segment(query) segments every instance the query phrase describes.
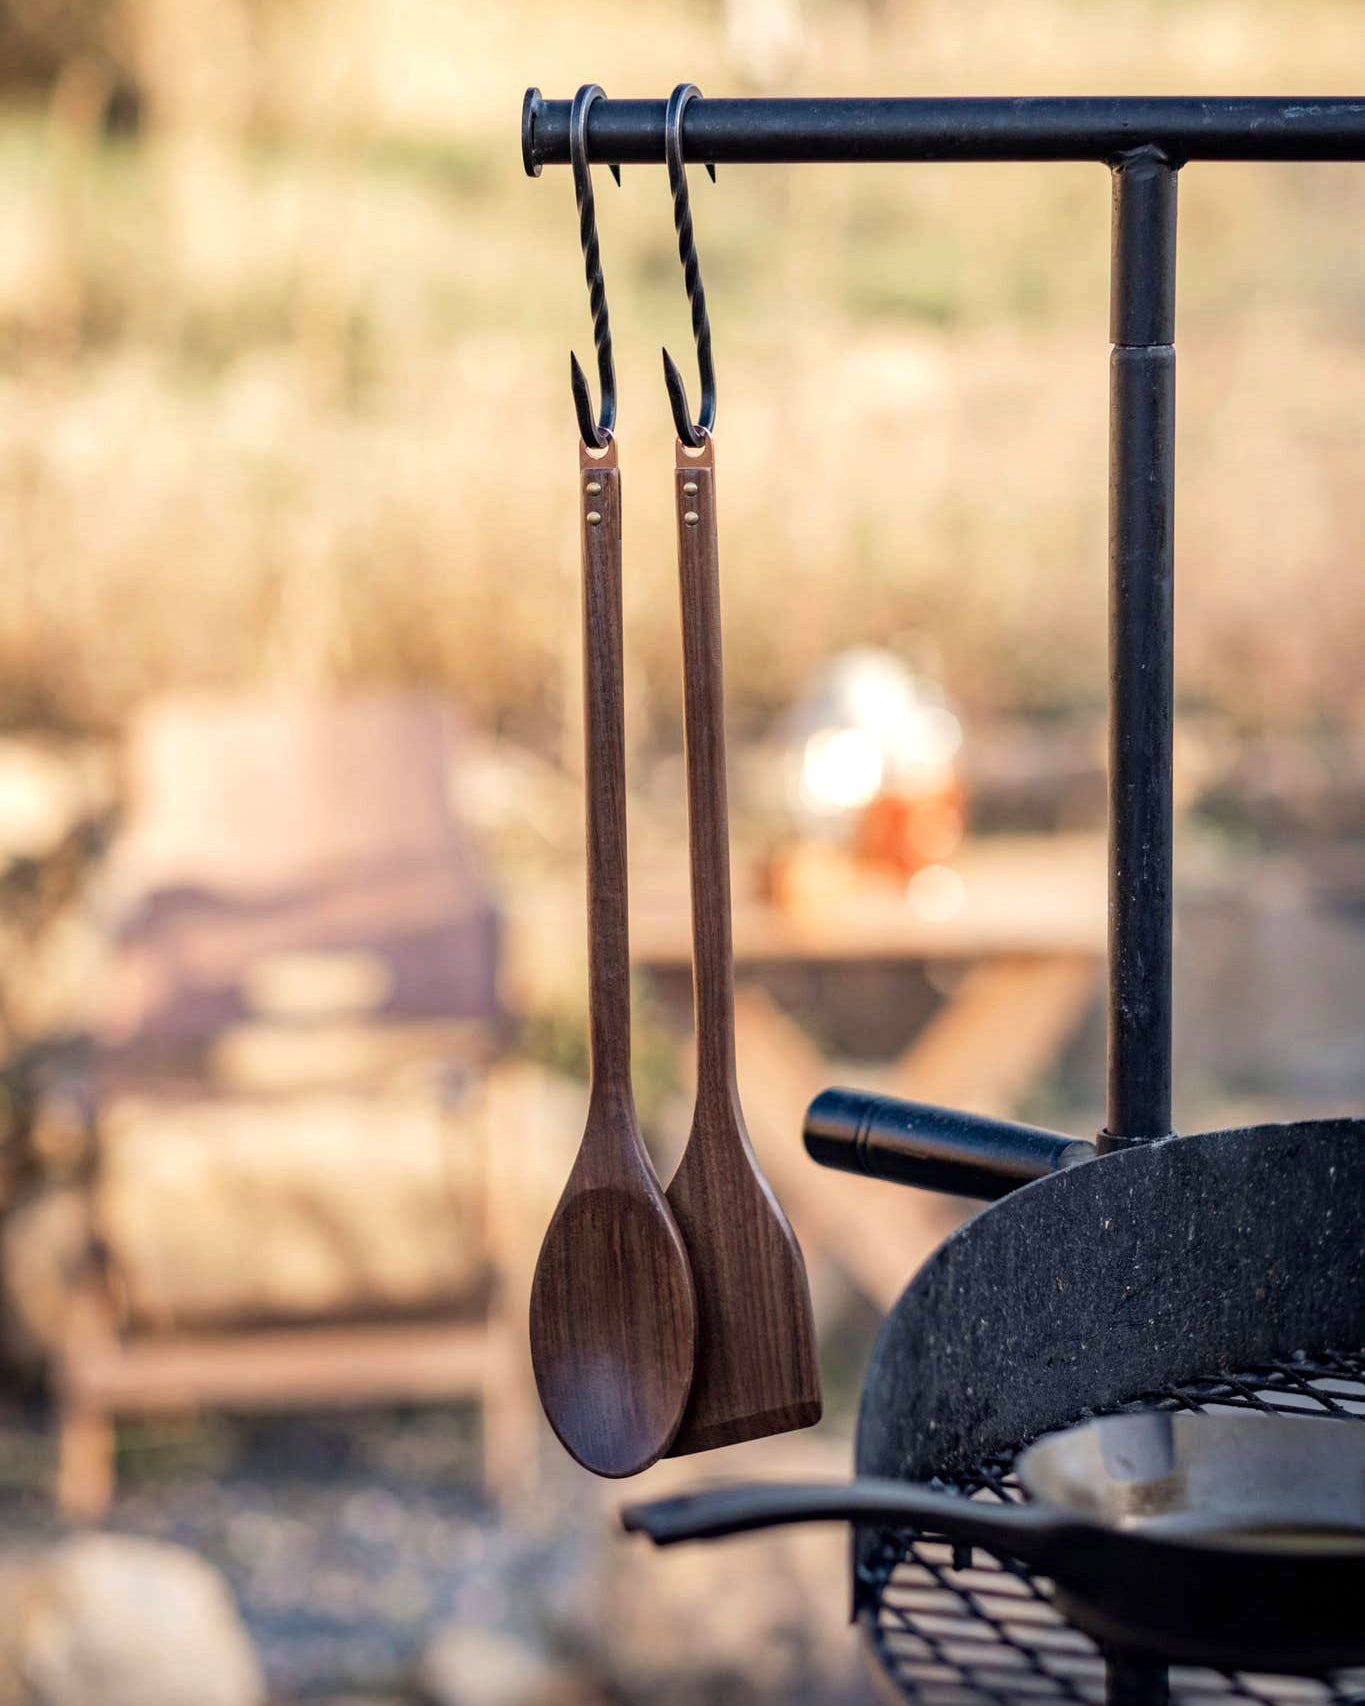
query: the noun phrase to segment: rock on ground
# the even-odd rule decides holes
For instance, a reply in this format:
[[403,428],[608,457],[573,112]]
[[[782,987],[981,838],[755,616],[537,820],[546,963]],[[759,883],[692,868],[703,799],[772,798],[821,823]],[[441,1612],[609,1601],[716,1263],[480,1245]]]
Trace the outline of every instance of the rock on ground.
[[67,1541],[50,1552],[8,1567],[0,1597],[0,1706],[195,1706],[262,1706],[266,1691],[258,1661],[223,1580],[211,1566],[184,1548],[120,1536],[89,1533]]
[[437,1633],[429,1645],[417,1670],[416,1685],[420,1698],[430,1706],[587,1706],[591,1697],[572,1668],[557,1660],[529,1637],[471,1624],[451,1623]]

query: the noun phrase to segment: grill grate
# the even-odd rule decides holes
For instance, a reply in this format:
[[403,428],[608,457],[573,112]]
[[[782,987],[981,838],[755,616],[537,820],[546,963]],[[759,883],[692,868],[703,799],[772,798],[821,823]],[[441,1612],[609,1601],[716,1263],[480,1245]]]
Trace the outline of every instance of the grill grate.
[[[1104,1706],[1106,1665],[1094,1642],[1064,1620],[1051,1601],[1051,1583],[1020,1564],[974,1549],[970,1553],[899,1530],[888,1531],[863,1574],[864,1622],[880,1666],[903,1698],[924,1706]],[[1365,1421],[1365,1352],[1302,1357],[1148,1392],[1117,1408],[1205,1412],[1251,1411]],[[1176,1666],[1170,1672],[1171,1700],[1179,1706],[1365,1706],[1365,1670],[1320,1679],[1230,1673]],[[1021,1502],[1011,1454],[981,1462],[969,1473],[936,1484],[988,1501]]]

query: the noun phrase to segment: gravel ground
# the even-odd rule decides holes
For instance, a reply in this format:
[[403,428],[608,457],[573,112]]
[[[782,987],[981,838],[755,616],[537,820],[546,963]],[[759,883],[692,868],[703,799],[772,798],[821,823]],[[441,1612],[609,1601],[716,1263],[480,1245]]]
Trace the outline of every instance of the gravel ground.
[[[470,1418],[462,1412],[425,1410],[416,1414],[380,1413],[128,1429],[122,1442],[118,1498],[105,1526],[114,1531],[176,1542],[195,1550],[225,1572],[263,1662],[273,1694],[283,1700],[317,1700],[400,1689],[432,1631],[450,1617],[498,1621],[515,1612],[516,1594],[546,1595],[573,1565],[573,1537],[539,1538],[498,1526],[473,1488],[476,1443]],[[60,1533],[47,1497],[50,1449],[43,1417],[11,1408],[0,1413],[0,1521],[6,1551],[19,1551]]]

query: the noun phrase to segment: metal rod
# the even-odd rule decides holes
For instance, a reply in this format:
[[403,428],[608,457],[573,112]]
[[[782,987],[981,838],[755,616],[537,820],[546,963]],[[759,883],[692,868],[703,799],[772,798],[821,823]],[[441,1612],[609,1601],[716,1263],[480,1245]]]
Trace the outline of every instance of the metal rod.
[[[1129,151],[1150,143],[1177,166],[1191,159],[1365,160],[1365,100],[1364,96],[1326,99],[1155,97],[872,99],[697,99],[689,106],[683,131],[684,158],[699,163],[1094,160],[1112,164]],[[595,103],[588,124],[588,156],[594,163],[662,163],[664,159],[665,100],[608,100]],[[547,101],[531,88],[523,106],[523,158],[528,174],[569,160],[569,101]]]
[[[1170,1128],[1170,924],[1172,682],[1174,555],[1172,546],[1176,477],[1176,168],[1155,147],[1141,148],[1114,165],[1109,353],[1109,1122],[1099,1138],[1100,1153],[1166,1136]],[[1106,1662],[1106,1706],[1168,1706],[1171,1686],[1164,1666],[1111,1653]]]
[[[1113,165],[1111,292],[1110,478],[1109,937],[1108,1113],[1098,1144],[1100,1153],[1166,1136],[1171,1121],[1172,921],[1173,546],[1175,362],[1174,336],[1177,168],[1159,150],[1146,146]],[[1166,1667],[1110,1654],[1106,1668],[1107,1706],[1168,1706],[1169,1682]]]
[[1110,433],[1109,1021],[1107,1129],[1099,1141],[1102,1150],[1163,1137],[1170,1132],[1172,924],[1173,529],[1174,485],[1176,167],[1156,150],[1144,147],[1117,163],[1113,172]]

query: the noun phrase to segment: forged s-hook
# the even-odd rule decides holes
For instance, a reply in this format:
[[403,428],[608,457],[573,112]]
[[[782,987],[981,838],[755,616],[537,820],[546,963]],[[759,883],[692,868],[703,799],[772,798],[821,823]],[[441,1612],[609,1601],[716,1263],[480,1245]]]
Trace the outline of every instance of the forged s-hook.
[[[664,378],[679,440],[690,449],[701,449],[713,428],[716,415],[716,389],[708,314],[694,237],[682,142],[682,120],[687,103],[701,93],[694,84],[678,84],[668,101],[665,120],[665,152],[674,207],[674,220],[689,303],[702,391],[699,420],[693,422],[682,376],[665,347],[663,351]],[[715,166],[708,162],[706,168],[714,182]]]
[[[605,95],[597,84],[586,84],[577,91],[571,106],[569,132],[570,156],[592,319],[602,405],[596,419],[586,377],[575,355],[571,351],[571,388],[581,436],[586,447],[602,452],[611,442],[616,417],[617,397],[611,333],[601,264],[593,188],[587,149],[587,116],[592,103]],[[608,167],[619,185],[619,164]]]

